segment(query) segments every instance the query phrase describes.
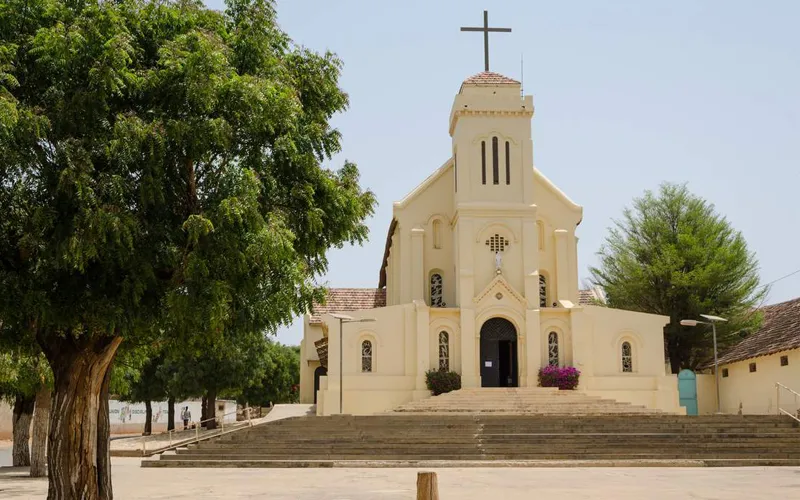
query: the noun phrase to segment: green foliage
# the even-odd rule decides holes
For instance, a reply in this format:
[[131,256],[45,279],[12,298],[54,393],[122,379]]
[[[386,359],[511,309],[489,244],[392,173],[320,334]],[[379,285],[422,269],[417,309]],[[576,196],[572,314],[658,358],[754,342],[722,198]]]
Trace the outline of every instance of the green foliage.
[[[272,332],[309,308],[323,293],[316,280],[326,271],[328,248],[364,242],[368,234],[364,220],[374,212],[375,195],[360,188],[358,169],[349,161],[334,172],[323,165],[342,149],[340,133],[329,124],[333,115],[347,109],[347,95],[337,86],[342,62],[332,53],[318,54],[299,47],[277,26],[274,6],[270,0],[230,0],[225,13],[208,9],[198,0],[5,0],[0,7],[0,285],[0,316],[10,331],[23,332],[41,346],[55,374],[55,400],[64,401],[66,381],[83,361],[103,369],[122,339],[134,346],[158,345],[178,361],[175,372],[186,374],[180,384],[198,381],[229,387],[228,374],[241,374],[249,382],[249,363],[232,357],[253,355],[244,345],[253,332]],[[99,476],[89,462],[73,460],[83,473],[59,466],[56,474],[80,482]],[[89,398],[99,386],[98,380],[82,380],[76,398]],[[53,435],[68,435],[68,419],[59,419]],[[64,460],[83,455],[80,449],[62,448]],[[190,371],[193,359],[204,368],[195,378]],[[51,487],[65,488],[63,481],[51,475]],[[81,447],[95,438],[91,436],[66,446]],[[224,370],[213,365],[220,358],[231,362]],[[210,377],[212,373],[225,374],[222,381]],[[90,483],[71,486],[91,489]]]
[[671,319],[665,330],[666,348],[675,374],[681,368],[695,368],[710,357],[712,344],[710,329],[702,327],[681,327],[680,319],[696,319],[703,313],[727,317],[730,322],[718,326],[718,344],[723,348],[736,342],[759,326],[761,318],[755,311],[768,291],[759,285],[758,263],[741,234],[705,200],[689,192],[685,185],[663,184],[657,193],[646,192],[644,196],[634,200],[633,207],[625,210],[621,220],[616,221],[599,253],[600,265],[591,269],[593,283],[604,289],[609,307],[666,315]]
[[360,189],[358,169],[349,161],[337,172],[322,167],[341,147],[341,135],[328,123],[333,115],[347,108],[347,96],[338,86],[341,62],[333,53],[318,54],[294,45],[276,24],[274,4],[266,0],[231,0],[225,13],[206,9],[200,1],[169,1],[67,2],[60,0],[9,0],[0,11],[0,282],[0,318],[19,326],[34,324],[40,343],[119,335],[143,345],[169,332],[168,339],[194,353],[208,346],[207,336],[234,337],[256,331],[273,331],[307,309],[322,292],[315,279],[327,270],[327,249],[366,240],[365,218],[373,213],[374,194]]
[[52,386],[52,373],[47,364],[46,360],[37,345],[28,339],[22,332],[10,330],[11,325],[0,321],[0,398],[11,402],[18,396],[25,398],[33,398],[43,383]]
[[432,392],[434,396],[461,389],[461,375],[453,371],[437,370],[430,370],[426,372],[426,384],[428,389]]
[[299,346],[286,346],[276,342],[268,341],[266,354],[260,361],[263,371],[263,375],[241,390],[236,399],[242,404],[253,406],[266,406],[270,403],[276,404],[281,403],[297,403],[299,395],[298,391],[300,372]]

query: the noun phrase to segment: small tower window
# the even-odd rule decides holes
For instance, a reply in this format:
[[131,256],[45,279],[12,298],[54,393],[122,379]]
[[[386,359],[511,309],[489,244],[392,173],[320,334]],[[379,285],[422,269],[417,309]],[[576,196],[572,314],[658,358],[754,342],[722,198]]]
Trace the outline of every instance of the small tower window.
[[559,349],[558,334],[555,332],[550,332],[548,336],[548,364],[551,366],[559,366]]
[[444,307],[445,305],[443,299],[443,279],[440,273],[435,273],[431,275],[430,282],[430,303],[431,307]]
[[632,354],[632,348],[630,343],[626,341],[622,343],[621,349],[622,359],[622,371],[629,373],[633,371]]
[[729,376],[729,372],[727,368],[723,368],[722,371],[722,376],[723,378],[727,378]]
[[508,240],[501,236],[496,234],[486,240],[485,244],[490,247],[491,253],[504,252],[505,249],[509,244]]
[[752,373],[757,371],[756,363],[750,363],[749,366],[749,372],[751,372]]
[[486,142],[482,140],[481,145],[481,159],[482,171],[481,169],[482,177],[482,184],[485,185],[486,183]]
[[439,334],[439,371],[449,371],[449,334],[445,331],[441,331]]
[[547,288],[546,277],[540,273],[539,278],[539,300],[540,308],[544,308],[547,307]]
[[499,182],[499,160],[498,141],[498,137],[492,137],[492,149],[493,173],[493,184],[498,186]]
[[362,372],[367,373],[373,371],[373,349],[372,342],[368,340],[364,340],[361,346]]
[[785,355],[780,357],[780,366],[788,366],[789,363],[788,356]]
[[505,141],[505,164],[506,184],[510,186],[510,145],[509,141]]

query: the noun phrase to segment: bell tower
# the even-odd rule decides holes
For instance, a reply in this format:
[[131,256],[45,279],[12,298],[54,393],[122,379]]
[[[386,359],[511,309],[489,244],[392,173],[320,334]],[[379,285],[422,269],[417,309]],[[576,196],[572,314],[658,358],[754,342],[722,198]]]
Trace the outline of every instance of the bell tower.
[[533,171],[531,125],[534,110],[532,96],[521,96],[521,84],[517,81],[494,72],[482,72],[470,77],[464,81],[454,101],[450,116],[449,132],[452,138],[453,154],[456,164],[456,189],[455,204],[475,202],[520,203],[533,204]]

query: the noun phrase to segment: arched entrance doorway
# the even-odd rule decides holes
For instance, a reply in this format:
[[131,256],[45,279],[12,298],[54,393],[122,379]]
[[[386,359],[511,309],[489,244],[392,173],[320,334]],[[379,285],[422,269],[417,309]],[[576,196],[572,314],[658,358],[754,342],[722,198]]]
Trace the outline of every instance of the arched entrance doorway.
[[327,370],[324,366],[320,366],[315,369],[314,374],[314,404],[318,403],[317,402],[317,397],[318,391],[320,387],[320,377],[327,375]]
[[517,333],[513,323],[503,318],[491,318],[481,326],[480,337],[481,387],[518,387],[518,380]]

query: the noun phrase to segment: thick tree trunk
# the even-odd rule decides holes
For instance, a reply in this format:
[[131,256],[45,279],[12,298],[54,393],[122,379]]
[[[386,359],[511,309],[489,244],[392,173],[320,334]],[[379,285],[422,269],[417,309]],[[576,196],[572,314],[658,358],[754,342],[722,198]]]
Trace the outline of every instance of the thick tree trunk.
[[72,335],[40,337],[39,342],[48,359],[54,375],[54,393],[52,401],[48,447],[49,481],[48,500],[111,499],[110,474],[108,463],[108,442],[107,387],[111,363],[122,339],[121,337],[80,338],[76,340]]
[[46,384],[42,384],[36,394],[33,418],[30,477],[45,477],[47,473],[46,451],[52,393],[50,389]]
[[210,389],[207,394],[206,399],[206,403],[207,407],[206,409],[207,419],[210,419],[207,424],[206,428],[212,430],[217,428],[216,413],[216,389]]
[[16,395],[13,409],[12,424],[13,443],[12,448],[12,465],[16,467],[24,467],[30,465],[30,456],[29,443],[31,423],[35,404],[35,398],[26,396]]
[[147,436],[151,435],[152,431],[152,406],[151,401],[147,400],[149,401],[145,401],[145,406],[146,412],[144,428],[143,435]]
[[105,375],[101,389],[99,400],[97,446],[97,472],[99,496],[99,500],[113,500],[113,495],[111,477],[110,432],[109,397],[109,391],[113,361],[109,365]]
[[168,399],[168,426],[167,430],[174,430],[175,426],[174,424],[175,418],[175,398],[171,396]]

